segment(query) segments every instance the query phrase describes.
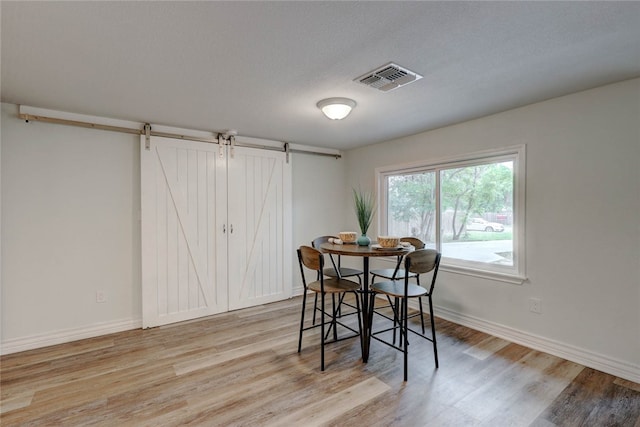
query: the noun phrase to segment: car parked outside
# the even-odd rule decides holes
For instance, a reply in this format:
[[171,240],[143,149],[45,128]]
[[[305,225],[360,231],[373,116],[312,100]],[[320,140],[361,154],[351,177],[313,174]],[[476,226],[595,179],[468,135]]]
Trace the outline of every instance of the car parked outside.
[[466,231],[475,231],[496,232],[500,232],[504,231],[504,226],[501,224],[487,221],[481,218],[473,218],[469,220],[466,226]]

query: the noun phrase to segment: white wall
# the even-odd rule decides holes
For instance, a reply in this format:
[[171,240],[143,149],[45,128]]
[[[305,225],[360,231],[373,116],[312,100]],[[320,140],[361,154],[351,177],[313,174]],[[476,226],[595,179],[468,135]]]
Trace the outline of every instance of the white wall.
[[[141,326],[140,225],[139,220],[140,192],[139,136],[36,122],[27,123],[17,118],[17,105],[3,103],[0,121],[2,228],[0,349],[3,354]],[[340,205],[344,179],[344,160],[298,153],[292,154],[293,176],[293,248],[309,243],[315,236],[341,230],[342,210],[334,205]],[[294,292],[300,292],[300,275],[296,255],[292,254]],[[97,290],[105,291],[107,303],[96,303]]]
[[[347,152],[347,182],[360,183],[370,189],[374,189],[375,167],[413,162],[420,159],[437,159],[488,149],[525,143],[527,147],[526,232],[526,260],[528,281],[519,286],[451,273],[441,273],[434,297],[440,315],[540,348],[589,365],[640,381],[640,164],[640,78],[551,100],[452,126]],[[542,315],[531,313],[528,309],[529,297],[542,298]],[[368,234],[376,236],[377,223]],[[345,215],[354,214],[346,207]]]
[[[141,302],[140,298],[139,141],[136,136],[123,134],[19,120],[17,105],[2,104],[2,193],[2,338],[3,350],[15,344],[30,346],[28,340],[46,342],[63,337],[80,337],[120,329],[127,329],[139,324]],[[108,302],[96,304],[97,290],[104,291]]]
[[[304,154],[294,154],[292,163],[293,175],[293,244],[294,252],[299,246],[304,245],[310,246],[313,239],[320,236],[330,234],[336,234],[345,227],[345,219],[343,214],[345,181],[345,163],[343,159]],[[302,290],[302,283],[297,255],[293,253],[293,277],[294,295],[300,294]],[[311,275],[307,275],[307,279],[312,279]]]

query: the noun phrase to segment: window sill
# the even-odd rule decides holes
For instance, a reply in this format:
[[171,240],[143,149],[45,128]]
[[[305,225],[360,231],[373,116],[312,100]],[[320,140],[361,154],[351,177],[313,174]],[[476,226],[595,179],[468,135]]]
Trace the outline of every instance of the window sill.
[[451,273],[459,274],[487,279],[497,281],[518,285],[522,285],[527,279],[527,277],[515,274],[489,271],[453,265],[446,265],[441,263],[439,270]]
[[[439,270],[450,273],[459,274],[486,279],[517,285],[522,285],[527,279],[527,277],[512,273],[502,272],[490,271],[469,267],[464,267],[459,265],[447,264],[443,261],[440,265]],[[381,257],[377,259],[395,267],[397,261],[395,257]]]

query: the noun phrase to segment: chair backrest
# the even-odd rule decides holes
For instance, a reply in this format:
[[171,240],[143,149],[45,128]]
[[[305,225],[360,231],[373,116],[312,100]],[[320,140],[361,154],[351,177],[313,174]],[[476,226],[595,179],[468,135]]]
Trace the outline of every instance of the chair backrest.
[[322,253],[318,250],[314,248],[307,246],[302,246],[297,250],[301,269],[303,265],[307,268],[311,270],[318,271],[322,271],[324,263]]
[[[403,237],[399,240],[402,242],[407,242],[411,244],[416,250],[422,249],[425,247],[425,243],[421,240],[417,238],[413,237]],[[400,269],[404,255],[400,255],[397,257],[397,261],[393,276],[395,279],[397,274]]]
[[301,246],[297,251],[301,276],[303,285],[306,292],[307,286],[307,282],[304,270],[305,267],[311,270],[317,271],[317,280],[320,280],[322,289],[324,285],[322,272],[324,264],[324,258],[321,252],[314,248],[307,246]]
[[441,257],[441,254],[437,251],[433,249],[420,249],[405,255],[405,276],[406,274],[405,282],[408,283],[409,272],[418,274],[419,275],[433,271],[431,285],[429,291],[429,295],[433,291]]
[[[318,249],[319,249],[321,244],[326,243],[331,238],[338,239],[338,237],[329,235],[324,235],[326,236],[321,236],[314,239],[311,243],[313,248]],[[341,260],[340,255],[337,255],[337,266],[332,255],[330,254],[329,253],[330,259],[330,260],[334,269],[335,270],[339,270],[341,266]]]
[[328,242],[329,238],[337,238],[339,237],[328,235],[324,236],[321,236],[314,239],[311,243],[312,247],[318,249],[322,243],[324,243]]
[[425,243],[421,240],[419,238],[413,237],[404,237],[399,240],[402,242],[407,242],[414,246],[416,250],[422,249],[425,247]]

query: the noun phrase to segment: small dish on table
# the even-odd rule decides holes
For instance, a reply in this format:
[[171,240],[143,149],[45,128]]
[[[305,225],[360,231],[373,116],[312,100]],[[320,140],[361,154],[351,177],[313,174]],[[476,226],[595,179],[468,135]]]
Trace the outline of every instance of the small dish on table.
[[386,251],[395,250],[399,250],[404,249],[407,247],[400,245],[399,245],[392,247],[384,247],[379,244],[376,243],[371,245],[371,248],[375,250],[388,250]]
[[342,231],[344,232],[339,232],[338,234],[343,243],[348,244],[352,244],[356,242],[357,237],[357,233],[355,232],[348,232]]
[[400,237],[390,236],[378,236],[377,243],[379,245],[383,248],[388,249],[398,247],[400,247]]

